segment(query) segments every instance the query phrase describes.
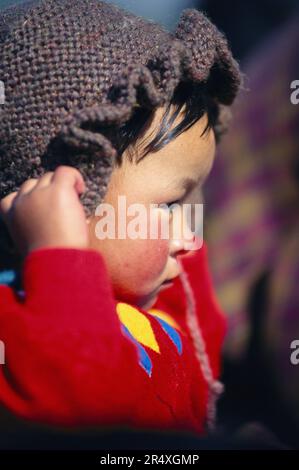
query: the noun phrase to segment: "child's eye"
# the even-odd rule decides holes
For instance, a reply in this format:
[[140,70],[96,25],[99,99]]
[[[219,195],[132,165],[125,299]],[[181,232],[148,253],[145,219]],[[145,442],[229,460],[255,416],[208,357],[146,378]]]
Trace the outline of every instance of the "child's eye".
[[165,204],[167,207],[171,212],[176,209],[176,207],[180,204],[180,200],[174,200],[176,201],[172,201],[168,203],[165,203]]

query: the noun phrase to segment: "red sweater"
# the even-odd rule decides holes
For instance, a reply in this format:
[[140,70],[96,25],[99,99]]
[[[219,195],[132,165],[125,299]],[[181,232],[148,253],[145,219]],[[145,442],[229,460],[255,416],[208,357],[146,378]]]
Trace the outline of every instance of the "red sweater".
[[[208,389],[199,363],[195,357],[194,348],[186,323],[186,299],[181,279],[177,278],[172,287],[161,292],[153,309],[147,311],[116,301],[102,256],[94,250],[51,248],[35,250],[25,260],[22,276],[25,298],[21,298],[9,285],[0,285],[0,340],[5,344],[5,364],[0,366],[0,404],[20,417],[44,423],[59,425],[125,425],[133,428],[186,430],[201,433],[205,425]],[[214,377],[218,377],[220,352],[225,329],[224,318],[214,298],[206,262],[206,247],[181,259],[193,290],[198,318]]]

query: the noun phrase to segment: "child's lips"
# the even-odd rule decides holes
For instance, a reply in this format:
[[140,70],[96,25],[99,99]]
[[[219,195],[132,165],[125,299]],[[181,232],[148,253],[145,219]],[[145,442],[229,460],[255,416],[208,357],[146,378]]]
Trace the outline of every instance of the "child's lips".
[[172,286],[173,284],[173,282],[169,280],[167,280],[163,282],[158,286],[156,287],[152,293],[152,295],[156,295],[160,293],[159,292],[168,288]]
[[163,290],[168,288],[172,286],[173,286],[173,280],[166,280],[160,285],[159,290]]
[[180,275],[178,274],[174,276],[163,281],[159,286],[155,288],[154,292],[155,294],[161,291],[162,290],[164,290],[173,286],[174,282],[174,280]]

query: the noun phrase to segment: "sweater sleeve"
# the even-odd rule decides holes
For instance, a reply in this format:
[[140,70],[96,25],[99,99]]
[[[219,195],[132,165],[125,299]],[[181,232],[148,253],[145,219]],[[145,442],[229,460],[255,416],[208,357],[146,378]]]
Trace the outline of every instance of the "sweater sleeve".
[[53,248],[35,250],[25,259],[22,275],[25,296],[23,300],[9,286],[0,286],[0,339],[5,347],[5,364],[0,365],[0,404],[17,415],[31,420],[53,424],[97,424],[129,422],[136,398],[133,394],[138,392],[143,385],[144,378],[142,369],[138,366],[137,353],[134,345],[123,334],[116,311],[116,304],[104,261],[100,254],[93,250]]

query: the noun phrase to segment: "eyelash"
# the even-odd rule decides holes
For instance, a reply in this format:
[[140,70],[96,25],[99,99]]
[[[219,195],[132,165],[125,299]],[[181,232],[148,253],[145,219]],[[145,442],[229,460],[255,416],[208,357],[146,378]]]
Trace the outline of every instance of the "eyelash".
[[180,200],[174,200],[176,201],[172,201],[168,203],[165,203],[168,208],[170,209],[171,206],[175,204],[180,204]]

